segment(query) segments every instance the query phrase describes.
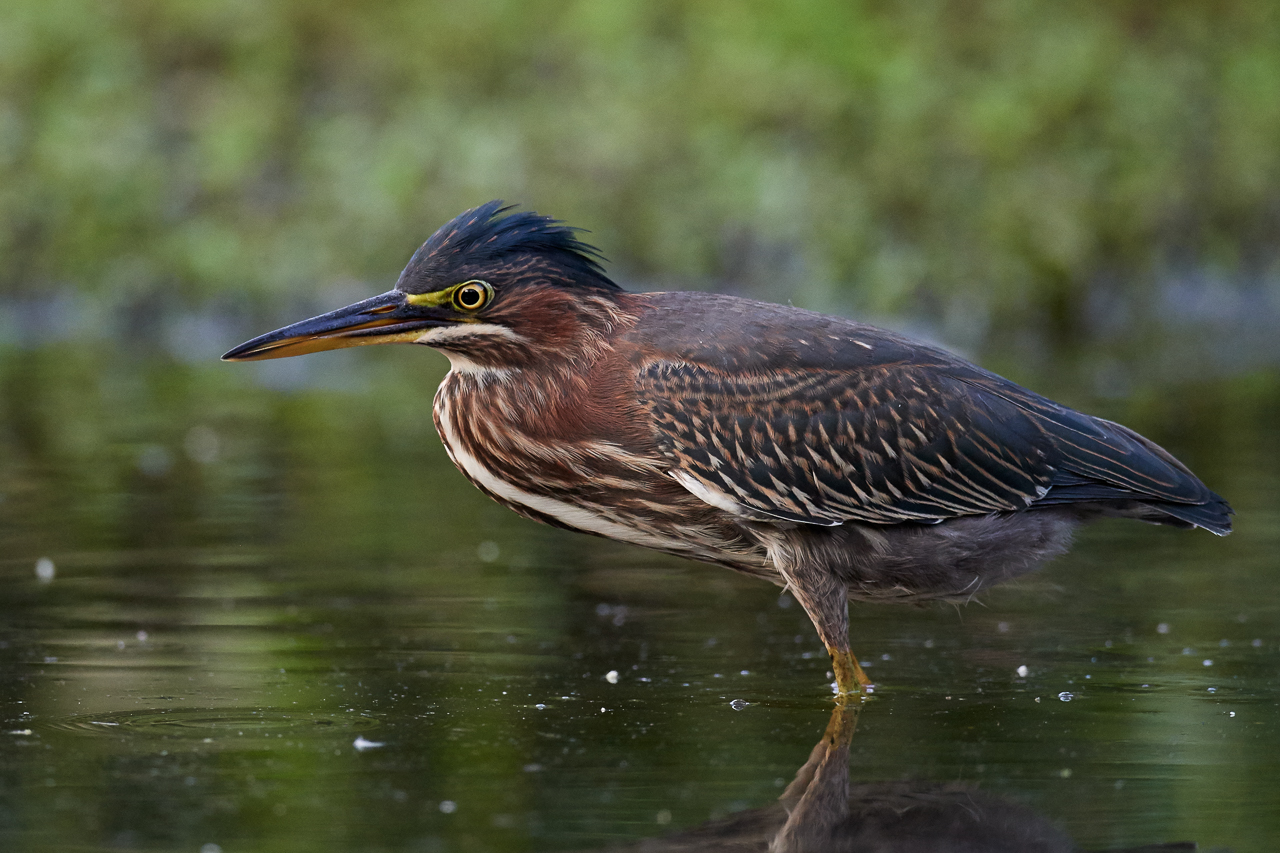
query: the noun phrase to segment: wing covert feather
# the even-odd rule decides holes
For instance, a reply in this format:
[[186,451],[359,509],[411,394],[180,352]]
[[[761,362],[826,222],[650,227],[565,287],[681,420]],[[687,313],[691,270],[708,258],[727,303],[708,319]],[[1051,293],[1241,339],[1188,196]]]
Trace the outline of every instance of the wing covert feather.
[[852,520],[886,524],[1080,503],[1101,503],[1169,524],[1169,517],[1223,534],[1230,531],[1230,507],[1169,453],[1129,428],[1064,407],[939,349],[869,326],[806,311],[713,294],[665,293],[645,296],[653,313],[630,332],[637,391],[660,449],[670,458],[670,474],[704,501],[747,517],[832,525]]
[[1041,430],[1021,409],[996,395],[976,395],[961,382],[912,365],[870,366],[860,370],[777,370],[767,377],[721,371],[683,362],[659,361],[644,366],[637,377],[641,400],[651,414],[660,448],[672,458],[672,475],[709,502],[737,506],[739,513],[813,524],[838,524],[848,520],[886,524],[908,521],[931,522],[951,517],[1025,508],[1048,490],[1053,472]]

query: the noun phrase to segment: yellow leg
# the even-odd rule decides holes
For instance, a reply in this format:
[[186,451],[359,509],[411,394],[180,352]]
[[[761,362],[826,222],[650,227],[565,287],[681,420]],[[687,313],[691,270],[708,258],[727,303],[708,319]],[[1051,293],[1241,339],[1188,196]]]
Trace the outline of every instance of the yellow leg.
[[873,683],[857,661],[851,650],[828,647],[835,676],[837,701],[842,703],[852,696],[870,693]]
[[808,614],[831,657],[835,676],[837,702],[842,705],[851,697],[870,693],[873,683],[860,666],[848,646],[848,586],[834,574],[824,569],[820,563],[800,561],[794,564],[778,563],[779,571],[786,580],[789,589]]

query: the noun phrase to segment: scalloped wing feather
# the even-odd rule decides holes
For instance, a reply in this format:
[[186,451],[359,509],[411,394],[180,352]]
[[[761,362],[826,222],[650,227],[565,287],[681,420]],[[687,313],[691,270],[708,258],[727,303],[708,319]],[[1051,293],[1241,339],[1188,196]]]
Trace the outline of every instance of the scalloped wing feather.
[[1044,438],[1029,417],[1002,399],[971,399],[965,386],[953,381],[925,385],[919,369],[875,367],[852,374],[841,371],[779,371],[766,378],[731,374],[685,363],[663,361],[646,365],[638,378],[640,393],[657,429],[659,447],[673,460],[672,475],[705,500],[723,508],[731,504],[770,518],[810,524],[932,522],[951,517],[1025,508],[1048,490],[1053,471],[1040,445]]

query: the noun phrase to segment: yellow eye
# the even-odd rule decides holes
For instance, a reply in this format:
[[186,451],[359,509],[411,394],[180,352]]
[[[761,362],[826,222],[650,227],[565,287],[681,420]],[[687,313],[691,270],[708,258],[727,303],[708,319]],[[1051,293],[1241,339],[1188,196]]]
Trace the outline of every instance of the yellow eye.
[[459,310],[468,311],[474,311],[484,306],[492,298],[492,287],[486,282],[474,279],[463,284],[456,289],[452,296],[453,305]]

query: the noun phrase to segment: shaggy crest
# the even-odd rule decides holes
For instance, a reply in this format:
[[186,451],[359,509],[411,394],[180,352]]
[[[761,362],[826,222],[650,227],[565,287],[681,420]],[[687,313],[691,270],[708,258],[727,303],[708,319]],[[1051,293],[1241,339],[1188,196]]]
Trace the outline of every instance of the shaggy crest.
[[525,211],[507,213],[515,208],[498,199],[461,214],[437,230],[415,253],[401,276],[396,288],[410,292],[425,292],[444,283],[452,284],[470,269],[493,269],[505,266],[524,267],[530,260],[560,270],[559,282],[585,288],[617,291],[621,289],[605,274],[598,249],[576,237],[580,229],[566,226],[559,220]]

